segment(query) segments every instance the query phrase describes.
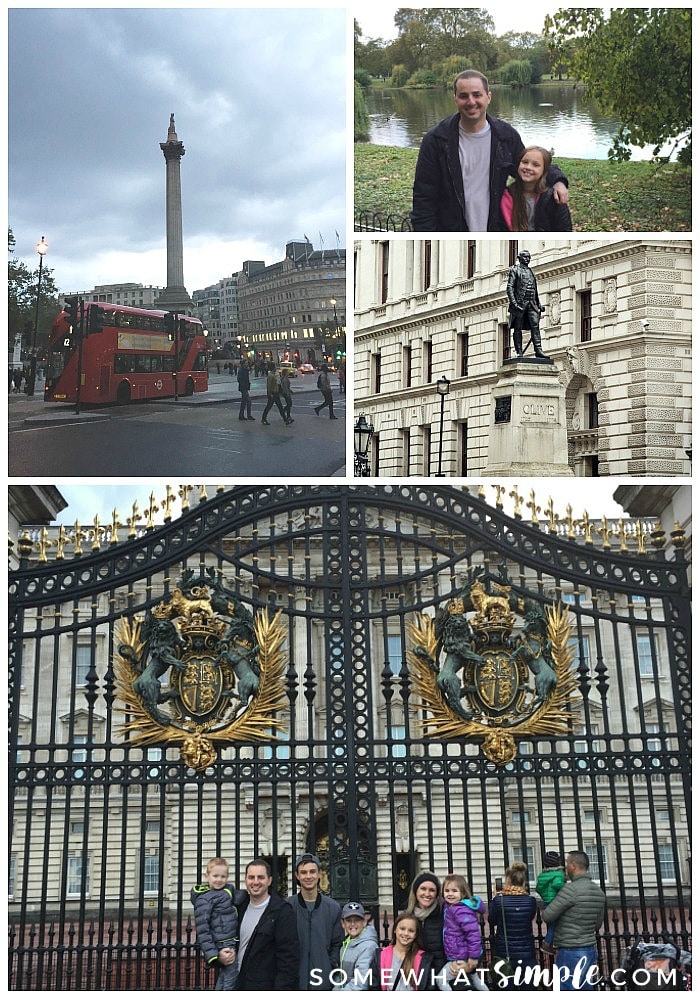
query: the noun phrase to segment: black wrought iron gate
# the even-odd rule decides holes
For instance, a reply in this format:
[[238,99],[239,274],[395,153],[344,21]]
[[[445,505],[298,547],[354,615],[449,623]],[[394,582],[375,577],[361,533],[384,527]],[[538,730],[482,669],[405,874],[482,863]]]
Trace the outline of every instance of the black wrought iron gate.
[[[21,563],[10,579],[10,988],[15,989],[185,989],[210,987],[193,942],[188,893],[210,856],[224,855],[236,879],[255,855],[270,859],[279,891],[293,892],[293,857],[309,848],[323,858],[325,887],[337,900],[360,899],[381,921],[405,904],[410,879],[420,870],[464,872],[475,891],[487,898],[508,862],[524,859],[534,880],[546,850],[585,849],[610,903],[599,941],[603,966],[609,974],[634,934],[668,935],[687,947],[690,880],[690,606],[683,538],[675,537],[675,552],[662,536],[628,535],[570,522],[512,519],[465,489],[361,486],[231,487],[167,524],[126,540],[95,530],[87,544],[65,533],[20,542]],[[215,747],[216,757],[205,767],[164,736],[139,743],[138,716],[128,714],[117,673],[124,626],[173,601],[178,590],[215,580],[254,614],[282,611],[283,699],[256,732]],[[556,734],[516,732],[514,756],[497,759],[469,734],[442,738],[430,728],[430,707],[415,698],[414,622],[435,620],[477,577],[490,598],[508,591],[512,607],[562,605],[568,613],[575,688]]]

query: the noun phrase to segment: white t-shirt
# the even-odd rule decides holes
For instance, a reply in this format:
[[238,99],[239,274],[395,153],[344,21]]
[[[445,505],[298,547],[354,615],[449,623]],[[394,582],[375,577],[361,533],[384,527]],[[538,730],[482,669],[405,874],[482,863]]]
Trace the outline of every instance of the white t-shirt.
[[255,906],[251,901],[247,908],[240,925],[240,940],[236,963],[240,969],[245,951],[256,928],[270,901],[269,894],[264,901]]
[[459,125],[459,149],[465,204],[465,213],[468,230],[472,232],[487,232],[490,200],[489,171],[491,146],[490,125],[487,121],[484,129],[477,133],[468,132]]

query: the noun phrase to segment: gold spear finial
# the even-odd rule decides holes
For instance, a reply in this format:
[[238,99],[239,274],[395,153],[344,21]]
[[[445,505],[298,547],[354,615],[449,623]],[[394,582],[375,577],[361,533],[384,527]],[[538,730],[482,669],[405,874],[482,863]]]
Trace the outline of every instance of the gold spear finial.
[[567,537],[572,539],[575,538],[575,531],[576,521],[573,516],[573,512],[571,504],[567,504],[566,511],[567,515],[564,522],[567,528]]
[[136,526],[139,514],[139,507],[138,502],[134,502],[132,506],[132,512],[131,516],[127,518],[126,524],[129,529],[128,536],[129,540],[135,538],[137,534]]
[[643,527],[642,523],[638,520],[635,525],[635,539],[637,543],[637,554],[646,554],[646,545],[647,535]]
[[514,485],[512,491],[507,495],[513,499],[514,507],[513,516],[517,519],[522,519],[521,507],[524,497],[519,494],[517,485]]
[[189,499],[191,491],[194,487],[191,485],[181,485],[178,490],[178,494],[181,500],[181,510],[184,512],[190,510],[190,499]]
[[112,512],[112,520],[110,528],[110,544],[115,544],[119,543],[118,530],[125,525],[121,521],[120,523],[118,512],[115,507]]
[[149,497],[149,507],[145,512],[147,517],[146,526],[147,530],[153,529],[155,525],[154,517],[159,508],[152,491]]
[[628,549],[625,530],[625,522],[621,517],[618,522],[618,536],[620,540],[620,552],[626,553]]
[[74,545],[74,556],[80,556],[84,554],[82,546],[82,541],[88,537],[82,529],[81,525],[78,520],[76,520],[73,527],[73,534],[71,539]]
[[169,523],[172,519],[172,505],[176,497],[171,488],[170,485],[166,485],[166,496],[161,505],[164,510],[164,521]]
[[93,521],[93,527],[90,533],[93,539],[93,542],[91,546],[91,551],[99,551],[101,546],[101,534],[103,530],[100,521],[99,515],[96,514]]
[[498,510],[503,510],[503,494],[506,493],[506,487],[496,484],[492,487],[496,490],[496,506]]
[[530,490],[530,499],[527,504],[528,509],[531,511],[531,523],[533,527],[539,527],[539,521],[537,515],[538,513],[542,512],[540,506],[536,504],[534,488]]
[[51,543],[49,540],[48,531],[46,527],[42,527],[37,544],[39,553],[38,558],[38,562],[48,562],[47,554],[47,550]]
[[593,545],[592,531],[594,526],[590,520],[588,512],[585,509],[580,523],[584,531],[584,543],[587,545]]
[[59,525],[59,527],[55,543],[57,551],[55,556],[56,560],[63,560],[65,557],[65,547],[70,538],[63,524]]
[[610,537],[614,534],[614,529],[609,527],[607,519],[604,514],[601,518],[601,523],[598,528],[598,532],[603,539],[602,547],[605,549],[611,549]]
[[558,515],[554,510],[553,501],[550,495],[547,505],[544,510],[544,514],[548,519],[548,531],[552,534],[556,534],[558,521],[559,519]]

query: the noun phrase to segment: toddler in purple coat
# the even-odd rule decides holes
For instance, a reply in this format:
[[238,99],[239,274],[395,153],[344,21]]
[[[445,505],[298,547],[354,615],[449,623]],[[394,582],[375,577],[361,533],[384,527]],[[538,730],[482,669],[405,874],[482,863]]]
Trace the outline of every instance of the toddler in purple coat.
[[[466,973],[472,988],[479,990],[488,990],[475,970],[482,953],[481,929],[477,913],[486,912],[485,903],[476,896],[473,896],[465,878],[459,875],[450,874],[444,879],[442,892],[445,903],[444,916],[443,944],[447,962],[441,970],[437,980],[439,989],[445,991],[451,990],[450,982]],[[454,972],[450,970],[451,963],[458,961],[467,963],[464,971]]]

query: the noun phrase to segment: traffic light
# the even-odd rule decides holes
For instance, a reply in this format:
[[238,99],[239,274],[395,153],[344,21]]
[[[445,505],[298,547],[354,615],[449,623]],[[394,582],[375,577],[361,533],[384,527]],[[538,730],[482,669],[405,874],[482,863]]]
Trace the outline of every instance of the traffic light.
[[164,325],[165,329],[168,334],[168,339],[172,341],[175,337],[177,317],[174,313],[169,312],[164,315]]
[[68,296],[65,300],[64,310],[67,316],[68,325],[76,329],[78,324],[79,296]]

